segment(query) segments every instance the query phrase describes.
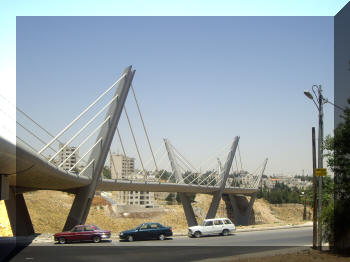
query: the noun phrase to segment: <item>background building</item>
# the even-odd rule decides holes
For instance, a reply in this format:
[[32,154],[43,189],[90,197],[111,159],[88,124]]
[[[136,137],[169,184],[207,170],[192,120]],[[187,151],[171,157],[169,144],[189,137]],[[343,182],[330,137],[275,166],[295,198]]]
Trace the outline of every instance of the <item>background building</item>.
[[111,154],[110,164],[111,176],[112,179],[126,179],[132,175],[135,171],[135,164],[134,166],[135,159],[133,158],[127,157],[123,155],[119,154]]
[[[77,150],[76,149],[76,147],[68,146],[67,146],[60,152],[59,157],[59,163],[65,162],[62,167],[63,169],[68,170],[74,166],[77,163],[78,159],[79,150]],[[60,143],[59,146],[60,151],[64,146],[64,144]],[[71,155],[72,153],[72,155],[69,159],[65,160]],[[77,151],[75,152],[74,152],[75,150]]]
[[[135,181],[144,181],[144,175],[139,172],[135,171],[135,159],[119,154],[111,154],[110,164],[111,174],[111,179],[127,179]],[[117,195],[117,203],[120,205],[134,205],[146,207],[151,208],[154,206],[154,192],[142,191],[120,191]]]

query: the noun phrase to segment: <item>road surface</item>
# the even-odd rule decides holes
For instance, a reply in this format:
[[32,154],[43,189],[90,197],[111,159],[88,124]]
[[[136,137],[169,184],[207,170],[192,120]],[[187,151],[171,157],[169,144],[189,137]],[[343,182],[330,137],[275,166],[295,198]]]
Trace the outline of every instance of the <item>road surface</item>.
[[310,246],[312,243],[312,227],[304,227],[300,228],[281,229],[261,231],[241,232],[225,237],[219,236],[202,237],[198,239],[183,236],[175,237],[162,241],[156,240],[125,242],[121,242],[117,240],[107,241],[98,244],[90,243],[75,243],[60,245],[52,242],[44,243],[33,243],[27,246],[17,246],[16,254],[13,254],[11,261],[118,261],[165,261],[169,262],[174,261],[193,261],[211,258],[217,258],[245,254],[283,249],[287,247],[293,247]]

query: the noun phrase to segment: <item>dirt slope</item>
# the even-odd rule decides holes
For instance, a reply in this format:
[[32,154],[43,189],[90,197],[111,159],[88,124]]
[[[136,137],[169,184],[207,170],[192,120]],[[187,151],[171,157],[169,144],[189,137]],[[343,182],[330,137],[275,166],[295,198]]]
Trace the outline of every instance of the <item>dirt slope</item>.
[[[187,232],[187,223],[185,218],[183,209],[181,205],[167,205],[163,206],[164,210],[163,212],[139,215],[135,217],[116,217],[109,203],[99,196],[94,198],[87,222],[89,224],[98,224],[101,228],[110,229],[114,233],[135,227],[139,224],[146,222],[156,221],[165,225],[172,226],[175,232]],[[55,191],[35,191],[24,195],[27,203],[28,209],[34,225],[35,232],[40,233],[50,233],[61,232],[73,201],[73,195],[67,193]],[[260,224],[281,224],[302,222],[302,215],[303,209],[302,205],[295,204],[287,205],[270,205],[265,201],[261,199],[256,199],[254,206],[254,210],[256,217],[256,222]],[[193,204],[197,217],[198,222],[202,221],[209,207],[212,196],[199,194],[198,193]],[[9,223],[0,217],[0,235],[4,236],[9,233]],[[222,200],[218,210],[217,217],[227,217],[225,203]],[[3,213],[2,217],[6,217]]]

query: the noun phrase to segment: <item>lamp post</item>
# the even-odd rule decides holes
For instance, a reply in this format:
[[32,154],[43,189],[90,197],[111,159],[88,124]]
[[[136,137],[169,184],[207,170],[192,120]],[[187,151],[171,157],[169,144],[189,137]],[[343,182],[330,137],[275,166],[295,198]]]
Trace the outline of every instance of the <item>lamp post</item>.
[[[306,91],[304,91],[304,93],[307,97],[313,101],[316,106],[318,110],[319,123],[318,138],[318,168],[323,168],[323,104],[328,102],[328,100],[324,99],[322,93],[322,89],[321,85],[313,85],[312,90],[316,98],[318,103],[317,104],[314,98],[310,92]],[[318,179],[319,184],[318,191],[318,209],[317,213],[318,227],[318,238],[317,236],[318,242],[318,246],[319,250],[322,250],[322,226],[321,222],[322,200],[322,176],[319,176]],[[315,90],[315,89],[317,89],[317,94]]]

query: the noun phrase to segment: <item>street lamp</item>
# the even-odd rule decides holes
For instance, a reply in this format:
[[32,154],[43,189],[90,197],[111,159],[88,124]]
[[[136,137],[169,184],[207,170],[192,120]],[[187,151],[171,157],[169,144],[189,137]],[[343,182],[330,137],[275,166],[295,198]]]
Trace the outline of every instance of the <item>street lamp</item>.
[[[321,85],[312,85],[312,91],[314,96],[308,91],[304,91],[305,96],[313,101],[317,108],[318,109],[319,117],[318,151],[318,168],[323,168],[323,146],[322,148],[323,142],[323,104],[328,103],[332,105],[336,108],[344,111],[345,109],[339,106],[332,103],[327,99],[323,97],[322,93],[322,89]],[[322,249],[322,229],[321,220],[322,198],[322,176],[319,176],[319,191],[318,206],[317,217],[318,223],[317,221],[318,227],[318,246],[321,251]],[[314,129],[313,131],[313,138],[314,136]],[[316,99],[315,102],[314,95]]]
[[308,91],[304,91],[304,93],[309,99],[313,100],[313,98],[312,94]]
[[[305,96],[312,100],[316,106],[318,110],[319,121],[318,144],[318,168],[323,168],[323,147],[322,149],[323,141],[323,104],[327,103],[329,101],[325,99],[324,100],[322,93],[322,89],[321,85],[313,85],[312,87],[312,91],[314,94],[317,101],[317,103],[315,100],[313,96],[310,92],[306,91],[304,91]],[[319,190],[318,207],[317,217],[318,223],[318,246],[321,251],[322,247],[322,228],[321,221],[322,199],[322,176],[319,176],[319,187],[318,192]]]

